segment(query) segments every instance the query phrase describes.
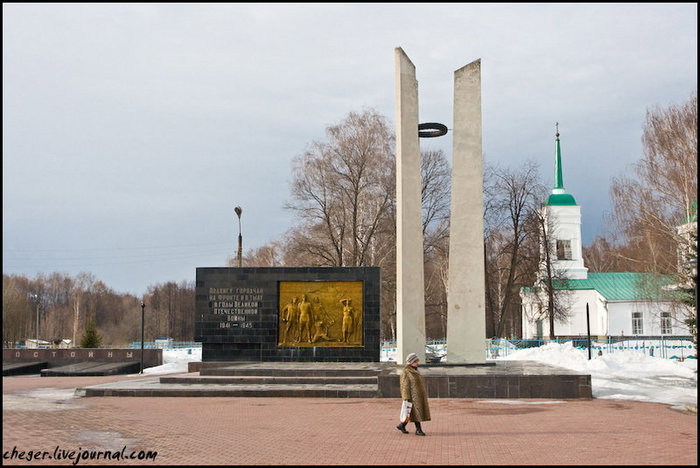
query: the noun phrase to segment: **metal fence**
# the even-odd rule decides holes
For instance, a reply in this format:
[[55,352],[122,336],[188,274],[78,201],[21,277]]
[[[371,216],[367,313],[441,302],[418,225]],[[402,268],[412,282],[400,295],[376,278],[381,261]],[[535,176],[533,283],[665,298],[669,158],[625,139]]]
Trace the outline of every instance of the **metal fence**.
[[[605,354],[619,352],[637,351],[652,356],[670,359],[681,359],[696,358],[694,345],[691,337],[652,337],[648,338],[628,337],[609,337],[602,340],[598,339],[591,339],[591,352],[597,354]],[[518,350],[543,346],[553,342],[558,343],[566,343],[571,342],[574,347],[586,350],[588,346],[587,337],[565,337],[552,340],[546,339],[486,339],[486,359],[495,359],[501,357],[505,357]],[[190,341],[157,340],[144,343],[144,349],[201,349],[203,343]],[[446,339],[428,339],[426,343],[426,357],[433,360],[437,360],[445,354]],[[382,341],[381,355],[384,360],[392,353],[396,353],[396,341]],[[132,349],[141,349],[141,341],[135,341],[125,347]],[[124,348],[124,346],[102,346],[106,348]]]
[[[597,354],[635,351],[662,358],[683,360],[689,358],[696,358],[695,348],[691,337],[651,337],[647,338],[631,337],[608,337],[602,340],[598,339],[591,339],[591,352]],[[571,342],[573,346],[579,349],[588,350],[588,341],[586,337],[564,337],[551,340],[547,339],[486,339],[486,359],[505,357],[514,352],[522,349],[539,347],[553,342],[562,344]],[[428,339],[426,343],[426,359],[438,359],[443,355],[446,344],[446,339]],[[382,355],[385,357],[396,351],[396,341],[382,341]]]
[[[647,355],[670,359],[677,359],[696,358],[694,345],[691,337],[651,337],[647,338],[631,337],[608,337],[604,339],[592,339],[590,345],[592,353],[603,354],[634,351],[641,352]],[[534,339],[530,340],[516,339],[492,339],[486,340],[487,358],[494,358],[506,356],[512,352],[527,348],[539,347],[552,342],[561,343],[571,343],[575,348],[588,350],[588,341],[586,337],[567,337],[553,340],[545,339]]]
[[[149,342],[144,342],[144,349],[149,348],[175,349],[194,348],[202,348],[202,342],[169,341],[165,342],[155,341]],[[131,349],[141,349],[141,341],[131,342],[131,343],[128,347]]]
[[[156,340],[154,341],[144,341],[144,349],[172,349],[195,348],[202,348],[202,342],[186,341]],[[65,347],[45,345],[33,346],[27,346],[25,342],[19,342],[17,343],[4,343],[2,348],[33,349],[73,349],[73,347]],[[100,348],[109,349],[141,349],[141,341],[135,341],[128,344],[117,344],[101,345]]]

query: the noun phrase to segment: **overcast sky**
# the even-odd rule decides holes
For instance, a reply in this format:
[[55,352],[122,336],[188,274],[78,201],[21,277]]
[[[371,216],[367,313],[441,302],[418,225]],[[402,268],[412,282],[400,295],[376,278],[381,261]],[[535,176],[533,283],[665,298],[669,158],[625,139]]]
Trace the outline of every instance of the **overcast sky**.
[[[394,49],[401,46],[416,66],[419,85],[420,121],[452,124],[453,71],[478,58],[482,61],[483,150],[485,162],[514,167],[531,158],[539,162],[544,181],[553,183],[554,125],[559,121],[565,188],[582,207],[584,246],[604,231],[611,179],[642,157],[641,135],[647,109],[684,103],[697,88],[697,4],[674,4],[361,4],[3,4],[3,274],[91,273],[117,291],[142,295],[150,284],[194,279],[196,266],[223,266],[237,249],[238,221],[232,208],[241,205],[244,251],[280,238],[293,223],[292,214],[283,208],[290,195],[290,164],[313,140],[324,140],[326,126],[340,122],[348,112],[374,108],[394,124]],[[451,159],[451,133],[442,138],[421,140],[422,149],[443,149]]]

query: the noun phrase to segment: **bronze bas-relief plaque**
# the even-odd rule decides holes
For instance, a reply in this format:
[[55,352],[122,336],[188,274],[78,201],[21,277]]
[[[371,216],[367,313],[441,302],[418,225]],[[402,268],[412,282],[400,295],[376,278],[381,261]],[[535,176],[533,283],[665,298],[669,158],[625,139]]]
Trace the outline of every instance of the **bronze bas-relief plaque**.
[[278,345],[288,347],[325,347],[342,346],[363,347],[362,315],[363,295],[363,281],[342,281],[338,282],[310,281],[308,282],[280,282],[279,291]]

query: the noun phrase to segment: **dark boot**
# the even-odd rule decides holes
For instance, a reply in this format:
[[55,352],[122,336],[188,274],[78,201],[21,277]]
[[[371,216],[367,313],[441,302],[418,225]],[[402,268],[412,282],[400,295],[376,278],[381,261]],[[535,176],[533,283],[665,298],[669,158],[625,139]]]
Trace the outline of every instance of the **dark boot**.
[[427,435],[422,431],[422,430],[420,422],[416,421],[415,423],[416,427],[416,435],[423,436]]
[[408,432],[405,428],[407,423],[403,422],[396,426],[402,433],[407,434]]

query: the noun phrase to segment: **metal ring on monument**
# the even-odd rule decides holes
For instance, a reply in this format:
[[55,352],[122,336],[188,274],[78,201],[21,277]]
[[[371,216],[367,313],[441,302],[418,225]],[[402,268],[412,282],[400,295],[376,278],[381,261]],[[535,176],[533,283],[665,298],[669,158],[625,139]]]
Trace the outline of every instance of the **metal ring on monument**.
[[422,123],[418,125],[418,134],[419,138],[427,138],[438,137],[442,136],[446,134],[448,130],[446,126],[442,124],[432,122],[434,123]]

